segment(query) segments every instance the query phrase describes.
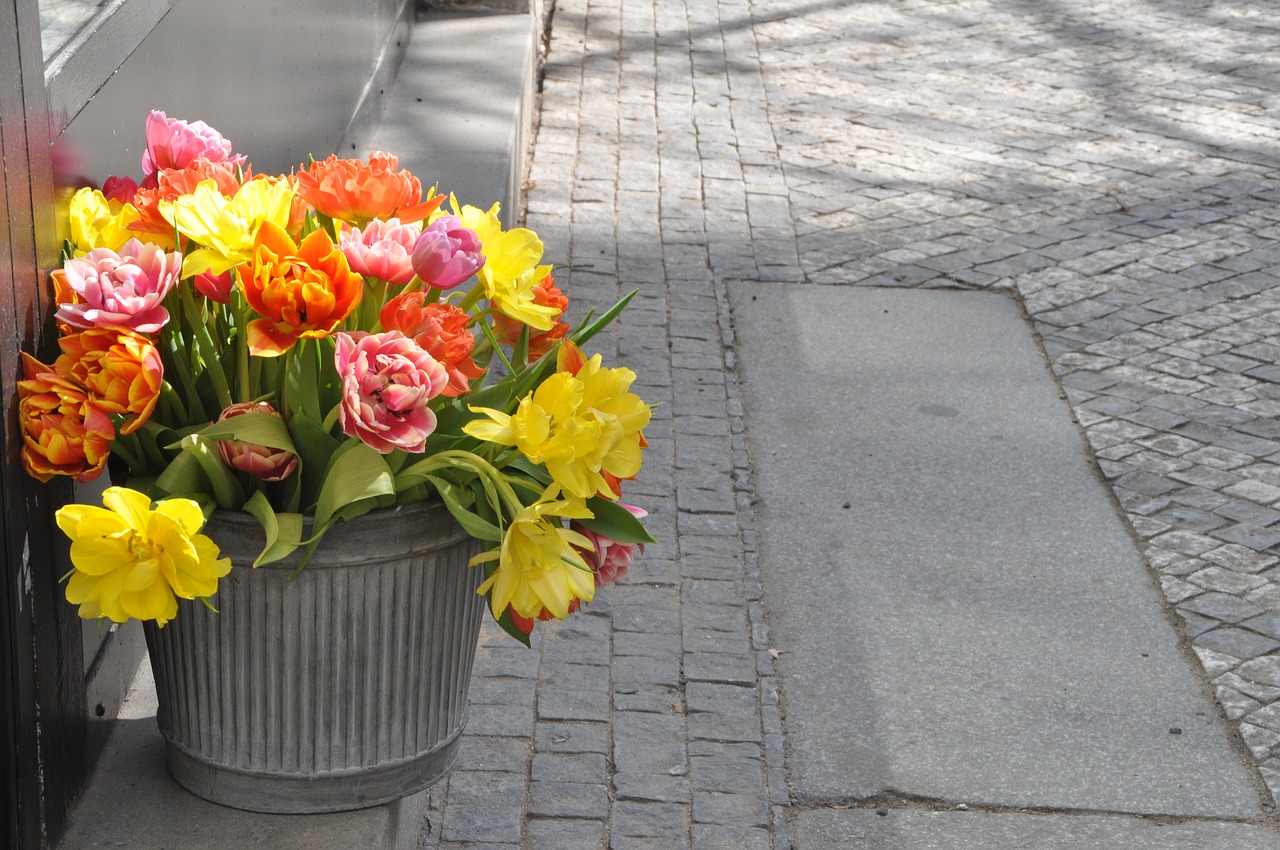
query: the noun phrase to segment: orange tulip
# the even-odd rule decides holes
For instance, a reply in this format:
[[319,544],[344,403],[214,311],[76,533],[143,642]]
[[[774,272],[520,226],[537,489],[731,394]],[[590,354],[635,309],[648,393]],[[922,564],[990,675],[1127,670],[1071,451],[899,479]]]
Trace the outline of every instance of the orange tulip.
[[52,371],[70,378],[86,389],[95,405],[108,413],[125,416],[126,420],[120,428],[120,434],[132,433],[149,419],[159,398],[163,376],[163,366],[159,352],[146,338],[137,334],[105,328],[94,328],[60,338],[59,343],[63,353],[55,363]]
[[97,478],[105,467],[114,433],[109,415],[80,387],[23,352],[24,380],[17,381],[19,427],[23,435],[22,462],[29,475],[45,483],[56,475],[74,476],[78,482],[86,482]]
[[318,229],[296,244],[281,226],[266,220],[258,230],[254,245],[252,267],[241,266],[237,269],[239,286],[249,305],[262,317],[251,321],[246,329],[250,353],[259,356],[277,356],[289,350],[299,338],[318,338],[330,335],[354,309],[363,293],[363,278],[350,270],[346,257],[324,229]]
[[423,202],[421,183],[407,170],[398,170],[398,158],[380,151],[370,154],[367,164],[358,159],[340,159],[333,154],[323,161],[316,161],[306,170],[297,172],[298,193],[320,213],[362,228],[371,219],[388,219],[396,216],[402,225],[422,221],[445,201],[444,195],[433,195]]
[[385,305],[380,315],[380,322],[385,330],[397,330],[411,338],[446,368],[449,380],[441,394],[451,397],[457,397],[468,391],[470,381],[483,375],[484,371],[470,358],[476,341],[468,329],[469,314],[452,304],[425,301],[423,291],[416,290],[396,296]]

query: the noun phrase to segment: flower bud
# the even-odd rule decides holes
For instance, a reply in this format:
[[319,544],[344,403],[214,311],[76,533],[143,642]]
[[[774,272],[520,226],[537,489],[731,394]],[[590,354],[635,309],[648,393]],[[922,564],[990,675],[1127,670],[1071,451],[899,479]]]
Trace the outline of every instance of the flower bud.
[[[298,456],[286,450],[271,448],[236,440],[222,440],[217,442],[217,448],[223,463],[234,469],[254,475],[267,482],[276,482],[284,480],[295,471],[298,465]],[[225,409],[218,418],[219,422],[247,413],[263,413],[279,417],[278,413],[268,402],[247,402],[234,404]]]

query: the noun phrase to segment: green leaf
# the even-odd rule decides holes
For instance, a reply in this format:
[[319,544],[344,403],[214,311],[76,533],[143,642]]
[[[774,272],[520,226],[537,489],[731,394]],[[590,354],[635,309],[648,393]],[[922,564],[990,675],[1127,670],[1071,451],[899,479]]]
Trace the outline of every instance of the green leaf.
[[299,497],[299,505],[304,511],[316,504],[330,459],[335,455],[341,445],[339,441],[323,430],[319,423],[301,415],[292,419],[288,426],[293,437],[300,460],[301,490]]
[[286,375],[286,396],[295,408],[293,419],[300,414],[318,422],[324,419],[316,389],[318,382],[318,350],[314,344],[307,345],[305,340],[299,344],[295,357],[290,360],[292,367]]
[[511,615],[509,607],[496,621],[501,628],[509,635],[527,647],[531,647],[530,636],[526,634],[517,627]]
[[[236,440],[261,446],[289,451],[297,454],[288,428],[280,417],[268,413],[250,412],[211,424],[195,432],[194,436],[207,440]],[[179,447],[176,443],[166,447],[171,449]]]
[[581,525],[598,534],[621,543],[657,543],[644,527],[640,520],[616,503],[597,496],[587,500],[587,506],[594,514],[594,518],[577,520]]
[[182,439],[180,445],[184,454],[190,454],[195,458],[208,481],[214,498],[219,507],[225,510],[236,510],[243,504],[246,498],[242,487],[232,471],[226,466],[208,441],[197,435],[190,435]]
[[504,533],[499,527],[480,518],[464,507],[460,500],[458,488],[449,482],[434,476],[427,477],[436,488],[438,494],[450,512],[468,534],[475,538],[493,543],[501,543]]
[[168,495],[178,495],[211,491],[211,485],[199,462],[193,454],[186,452],[180,452],[154,481],[155,488]]
[[301,514],[293,513],[276,514],[263,493],[259,491],[254,493],[244,505],[243,510],[257,518],[264,531],[265,539],[264,549],[253,563],[254,567],[280,560],[286,557],[300,545],[303,526],[303,518]]
[[364,443],[354,440],[341,446],[326,474],[317,502],[315,517],[316,536],[322,534],[335,518],[342,516],[350,518],[352,508],[367,502],[375,502],[381,497],[395,497],[394,477],[381,454]]
[[521,454],[502,466],[503,471],[515,470],[541,485],[544,490],[553,480],[551,475],[542,465],[534,463]]
[[611,323],[625,308],[637,293],[638,289],[630,292],[621,299],[612,307],[593,322],[586,324],[569,336],[579,347],[588,341]]

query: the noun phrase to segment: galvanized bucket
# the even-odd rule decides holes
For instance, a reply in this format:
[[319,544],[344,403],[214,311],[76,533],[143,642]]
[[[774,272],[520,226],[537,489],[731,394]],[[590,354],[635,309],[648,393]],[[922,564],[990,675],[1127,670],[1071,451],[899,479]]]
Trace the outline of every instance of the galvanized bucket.
[[440,780],[453,765],[466,719],[467,694],[484,605],[476,590],[483,573],[466,565],[479,546],[437,502],[380,510],[331,528],[305,568],[296,574],[299,556],[255,569],[250,566],[264,544],[262,530],[250,515],[215,513],[204,530],[236,565],[212,599],[218,614],[198,602],[181,602],[178,616],[161,629],[147,622],[146,635],[159,698],[158,723],[165,740],[169,770],[178,782],[201,798],[236,808],[270,813],[316,813],[372,807],[412,794]]

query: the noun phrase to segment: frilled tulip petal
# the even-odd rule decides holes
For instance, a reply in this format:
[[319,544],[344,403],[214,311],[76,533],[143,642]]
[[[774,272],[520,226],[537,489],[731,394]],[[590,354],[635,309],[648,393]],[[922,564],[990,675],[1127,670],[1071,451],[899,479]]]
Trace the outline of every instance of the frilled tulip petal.
[[203,515],[197,503],[184,499],[167,499],[154,511],[146,494],[113,486],[103,493],[104,509],[73,504],[57,511],[57,525],[71,538],[70,557],[75,568],[65,589],[68,600],[79,605],[80,616],[88,618],[106,617],[118,623],[133,619],[155,620],[161,627],[177,613],[176,599],[213,595],[218,580],[231,569],[230,559],[220,558],[216,544],[197,532],[203,524]]

